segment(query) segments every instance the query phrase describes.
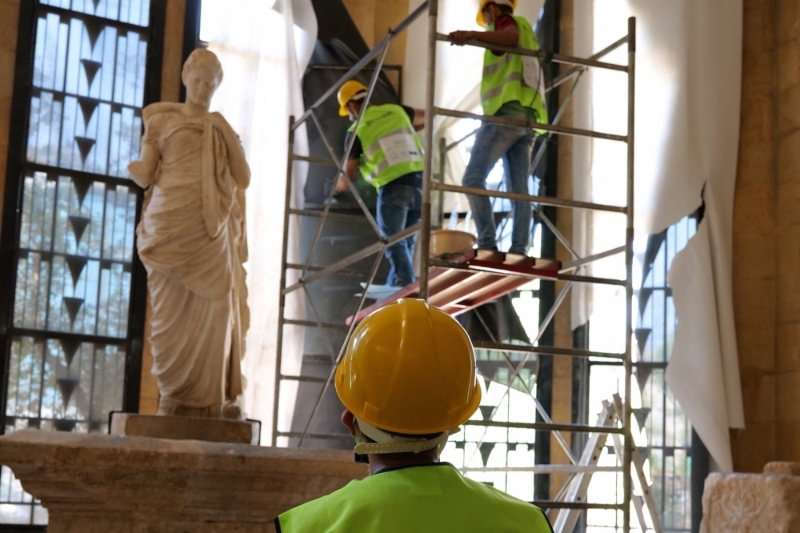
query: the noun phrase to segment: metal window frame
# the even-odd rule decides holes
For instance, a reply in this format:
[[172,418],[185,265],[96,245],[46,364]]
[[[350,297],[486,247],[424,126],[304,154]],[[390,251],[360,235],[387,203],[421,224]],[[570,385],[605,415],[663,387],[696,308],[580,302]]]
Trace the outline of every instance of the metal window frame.
[[[3,215],[0,238],[0,436],[5,432],[6,412],[11,345],[14,335],[26,332],[13,326],[13,312],[16,282],[23,195],[23,176],[26,168],[35,168],[35,164],[25,161],[29,127],[31,99],[34,89],[32,85],[37,13],[42,8],[80,18],[96,18],[91,15],[42,4],[38,1],[22,1],[20,5],[11,115],[7,165],[5,170],[6,180],[3,198]],[[146,272],[134,247],[131,269],[131,285],[127,337],[115,340],[113,344],[124,345],[126,350],[123,407],[127,412],[138,412],[139,404],[146,305]],[[151,0],[149,27],[136,27],[137,31],[146,31],[148,35],[144,105],[160,100],[167,0]],[[44,531],[44,527],[0,524],[0,532]],[[135,224],[139,222],[144,192],[136,190],[137,198]],[[92,179],[100,178],[111,183],[122,183],[118,178],[92,174]],[[128,28],[130,24],[110,19],[101,19],[111,25]],[[58,171],[78,174],[82,172],[59,168]],[[87,336],[102,342],[107,339],[97,336]],[[52,331],[54,337],[69,335]]]

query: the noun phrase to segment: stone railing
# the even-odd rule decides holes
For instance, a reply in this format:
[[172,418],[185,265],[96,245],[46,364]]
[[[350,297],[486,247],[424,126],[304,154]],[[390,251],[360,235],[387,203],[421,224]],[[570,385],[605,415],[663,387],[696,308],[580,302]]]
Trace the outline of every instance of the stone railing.
[[272,519],[283,511],[336,490],[351,481],[367,476],[366,466],[354,463],[352,452],[324,450],[270,448],[246,445],[89,434],[79,434],[24,430],[0,437],[0,463],[11,468],[25,490],[40,500],[49,513],[48,533],[267,533],[274,531]]

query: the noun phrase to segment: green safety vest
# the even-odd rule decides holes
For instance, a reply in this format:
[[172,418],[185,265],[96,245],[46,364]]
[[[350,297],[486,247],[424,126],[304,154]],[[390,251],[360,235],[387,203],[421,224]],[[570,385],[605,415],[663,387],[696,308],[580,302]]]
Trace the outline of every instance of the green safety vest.
[[[422,145],[405,110],[400,106],[393,104],[369,106],[363,114],[356,133],[362,145],[364,151],[360,168],[363,177],[378,189],[390,182],[407,174],[423,171],[424,166]],[[347,131],[354,132],[356,125],[355,121]]]
[[[531,62],[529,77],[534,78],[533,87],[525,83],[525,70],[523,56],[507,53],[498,56],[486,48],[484,56],[484,62],[481,89],[481,98],[483,109],[485,115],[495,115],[504,104],[517,101],[524,107],[533,109],[537,115],[537,121],[541,123],[548,123],[548,117],[544,98],[536,89],[543,90],[544,82],[538,69],[538,58],[532,58],[525,60]],[[519,47],[537,52],[540,48],[536,36],[529,22],[523,17],[512,15],[517,23],[519,31]]]
[[454,467],[446,462],[385,470],[359,481],[353,481],[338,491],[295,508],[280,515],[275,521],[279,533],[424,533],[432,532],[487,533],[553,533],[549,522],[541,509],[498,490],[465,477]]

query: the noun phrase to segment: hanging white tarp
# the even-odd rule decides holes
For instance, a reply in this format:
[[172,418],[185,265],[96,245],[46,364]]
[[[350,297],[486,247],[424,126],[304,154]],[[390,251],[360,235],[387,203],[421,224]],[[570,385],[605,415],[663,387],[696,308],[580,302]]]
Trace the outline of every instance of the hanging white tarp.
[[[575,0],[577,55],[595,52],[626,33],[626,16],[637,17],[636,142],[636,235],[659,233],[699,207],[705,186],[706,215],[696,235],[674,261],[669,276],[676,307],[678,324],[672,358],[666,374],[667,382],[721,470],[733,470],[728,428],[744,427],[744,421],[732,301],[732,215],[739,136],[743,6],[741,0],[679,0],[658,3],[649,0]],[[626,112],[613,94],[626,94],[620,81],[593,71],[578,106],[577,125],[604,131]],[[596,140],[588,147],[576,144],[576,191],[597,202],[619,179],[614,177],[614,148]],[[595,242],[603,239],[605,223],[596,216],[587,222],[584,215],[576,222],[576,236],[583,253],[603,251],[610,243]],[[592,313],[591,298],[578,295],[574,301],[573,325],[578,325]],[[602,94],[603,87],[618,87],[613,93]],[[603,302],[594,294],[596,310]],[[623,63],[627,60],[618,55],[614,58]]]

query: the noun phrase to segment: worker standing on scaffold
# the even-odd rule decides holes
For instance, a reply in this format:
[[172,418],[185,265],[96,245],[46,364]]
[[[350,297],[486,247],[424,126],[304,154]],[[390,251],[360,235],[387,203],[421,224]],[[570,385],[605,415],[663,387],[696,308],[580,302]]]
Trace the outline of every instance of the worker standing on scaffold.
[[472,344],[465,330],[449,315],[421,300],[407,299],[397,301],[370,314],[354,330],[335,376],[336,391],[345,408],[342,420],[356,440],[355,452],[357,457],[369,459],[370,475],[363,480],[351,482],[340,490],[281,514],[275,521],[278,533],[429,533],[454,532],[552,533],[549,522],[540,508],[463,476],[454,466],[438,460],[451,432],[471,417],[482,399]]
[[[485,115],[542,123],[548,123],[541,71],[537,58],[493,51],[488,48],[485,52],[481,89],[482,106]],[[485,189],[488,174],[499,159],[503,158],[507,186],[511,192],[529,194],[528,185],[532,149],[536,134],[532,129],[512,127],[484,122],[477,132],[473,150],[462,181],[464,186]],[[524,18],[513,14],[518,0],[480,0],[477,22],[488,31],[456,31],[449,34],[448,39],[453,45],[462,46],[472,38],[484,43],[512,47],[518,47],[534,51],[539,50],[538,41],[530,23]],[[478,233],[479,258],[492,256],[497,249],[496,228],[490,197],[468,195]],[[532,208],[529,202],[513,201],[513,230],[509,253],[525,255],[529,249]]]
[[[377,223],[384,237],[389,237],[417,223],[421,219],[423,155],[422,144],[415,131],[424,127],[424,111],[394,104],[370,105],[365,108],[363,104],[368,92],[366,87],[358,81],[350,80],[343,85],[338,93],[340,116],[349,117],[353,122],[349,129],[345,142],[346,149],[354,132],[356,138],[345,165],[345,174],[353,181],[359,168],[365,179],[378,189],[377,210]],[[411,236],[385,249],[385,254],[390,266],[386,284],[392,286],[403,287],[415,281],[413,261],[416,236]],[[337,180],[336,193],[344,192],[348,187],[343,175]]]

